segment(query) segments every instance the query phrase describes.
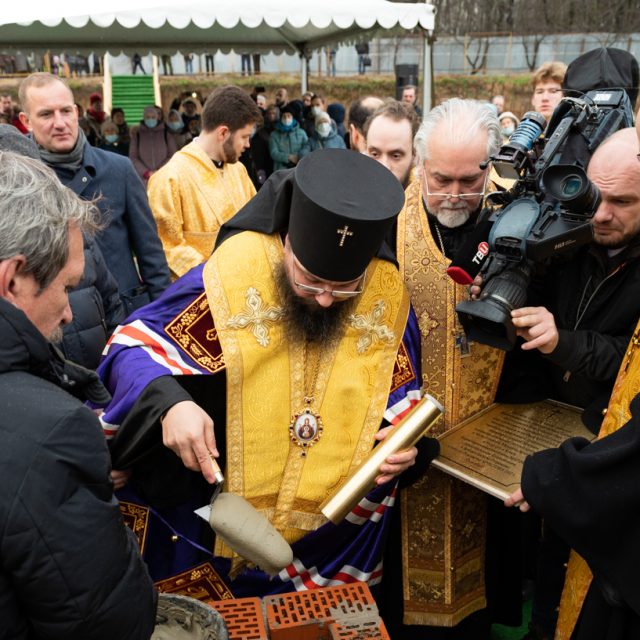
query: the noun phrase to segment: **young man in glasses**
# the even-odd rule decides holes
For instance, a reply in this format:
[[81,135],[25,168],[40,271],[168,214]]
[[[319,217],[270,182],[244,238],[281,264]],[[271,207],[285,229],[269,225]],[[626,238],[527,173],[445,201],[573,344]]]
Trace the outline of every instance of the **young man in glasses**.
[[[114,395],[102,418],[111,441],[114,466],[134,466],[132,490],[155,506],[146,558],[155,577],[167,577],[208,561],[218,574],[225,593],[255,596],[363,579],[373,586],[380,582],[382,553],[387,535],[397,476],[415,464],[416,448],[391,455],[380,468],[376,489],[368,496],[365,508],[336,526],[326,522],[319,507],[386,433],[378,430],[385,420],[394,422],[419,398],[418,330],[401,277],[384,237],[404,202],[402,188],[390,172],[367,156],[342,150],[321,150],[304,158],[296,168],[275,173],[253,199],[220,229],[216,249],[206,264],[197,267],[177,281],[162,300],[140,311],[115,333],[100,371]],[[206,503],[214,481],[211,456],[218,458],[226,474],[225,489],[244,497],[270,520],[292,546],[296,560],[273,580],[259,570],[246,571],[231,580],[230,549],[218,539],[214,555],[194,551],[190,543],[200,539],[192,509]]]
[[[467,288],[455,284],[445,273],[452,259],[473,233],[488,184],[489,166],[483,165],[501,146],[500,126],[494,110],[486,104],[470,100],[450,99],[426,114],[414,141],[420,178],[407,187],[405,205],[398,219],[395,240],[399,264],[420,324],[423,385],[448,408],[441,427],[448,430],[492,403],[503,359],[502,353],[483,345],[468,343],[456,316],[455,305],[469,296]],[[408,543],[403,551],[405,579],[409,586],[405,598],[390,589],[385,600],[393,610],[403,614],[389,632],[393,638],[489,638],[488,623],[478,612],[485,606],[484,570],[486,498],[478,491],[435,470],[431,470],[422,480],[401,493],[404,513],[402,541]],[[430,531],[429,545],[410,544],[425,531]],[[447,561],[450,554],[454,557],[464,557],[463,561]],[[443,584],[452,585],[444,593]]]

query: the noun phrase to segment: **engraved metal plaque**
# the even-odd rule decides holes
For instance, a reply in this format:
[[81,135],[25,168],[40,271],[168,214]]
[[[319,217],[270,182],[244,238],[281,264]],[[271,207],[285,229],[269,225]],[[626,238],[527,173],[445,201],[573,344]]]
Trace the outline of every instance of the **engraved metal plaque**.
[[523,463],[527,456],[540,450],[557,447],[568,438],[579,436],[592,440],[596,437],[583,425],[580,417],[581,409],[553,401],[548,400],[538,403],[515,405],[495,404],[439,436],[441,451],[439,457],[432,462],[433,466],[497,498],[504,499],[519,487]]

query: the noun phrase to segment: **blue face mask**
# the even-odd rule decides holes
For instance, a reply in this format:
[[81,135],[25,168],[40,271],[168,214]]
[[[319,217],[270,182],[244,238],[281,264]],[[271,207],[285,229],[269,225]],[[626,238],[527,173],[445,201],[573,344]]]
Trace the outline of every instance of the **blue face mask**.
[[169,128],[173,131],[179,131],[183,128],[183,124],[181,122],[177,121],[172,121],[168,123]]
[[156,127],[158,122],[157,119],[153,118],[144,118],[144,123],[148,128],[152,128]]
[[110,144],[114,144],[118,140],[119,136],[118,134],[109,134],[105,136],[105,140]]
[[294,126],[295,122],[293,119],[292,121],[286,124],[282,121],[279,122],[281,130],[286,131],[290,131]]

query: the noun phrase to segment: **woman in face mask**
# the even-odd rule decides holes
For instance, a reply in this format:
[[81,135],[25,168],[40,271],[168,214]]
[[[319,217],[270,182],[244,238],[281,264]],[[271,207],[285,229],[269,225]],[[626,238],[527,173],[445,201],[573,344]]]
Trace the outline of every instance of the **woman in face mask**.
[[184,123],[181,115],[179,111],[175,109],[171,109],[168,113],[166,126],[168,127],[170,134],[174,139],[178,150],[185,146],[192,138],[188,131],[185,130]]
[[503,141],[506,142],[510,137],[519,123],[519,119],[511,112],[504,112],[500,114],[499,119]]
[[177,150],[176,140],[159,116],[156,106],[149,106],[144,108],[143,118],[138,127],[132,128],[130,145],[129,156],[137,172],[146,185],[149,178],[154,172],[165,164]]
[[337,134],[336,125],[325,111],[316,116],[314,123],[314,132],[309,138],[307,143],[300,153],[301,157],[318,149],[330,148],[343,149],[347,149],[343,138]]
[[280,116],[280,120],[277,122],[269,140],[269,148],[270,154],[273,160],[273,167],[274,171],[295,166],[299,159],[301,150],[306,144],[308,139],[306,133],[301,128],[294,118],[292,108],[287,105],[281,109]]
[[106,120],[101,127],[101,140],[98,146],[104,150],[113,152],[121,155],[128,156],[129,148],[129,144],[121,142],[118,127],[112,120]]

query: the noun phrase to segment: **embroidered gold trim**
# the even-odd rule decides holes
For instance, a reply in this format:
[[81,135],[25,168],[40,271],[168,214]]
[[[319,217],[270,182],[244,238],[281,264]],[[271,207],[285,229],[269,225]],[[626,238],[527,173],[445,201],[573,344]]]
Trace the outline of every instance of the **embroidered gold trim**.
[[227,327],[242,329],[250,327],[259,345],[263,347],[267,347],[270,341],[269,332],[269,327],[283,317],[283,311],[282,307],[269,306],[265,304],[259,291],[253,287],[248,287],[246,294],[246,312],[231,317],[227,322]]
[[[202,367],[213,374],[225,368],[224,359],[222,355],[205,293],[199,296],[183,311],[165,326],[165,333],[171,338]],[[211,326],[203,332],[204,340],[197,338],[200,332],[195,329],[201,324]]]
[[410,381],[416,378],[416,375],[406,348],[404,342],[401,342],[398,351],[394,368],[391,390],[392,393],[402,386],[406,384]]
[[393,342],[395,335],[385,324],[381,323],[386,307],[384,300],[377,300],[371,312],[364,314],[352,314],[349,318],[352,327],[362,334],[356,343],[358,353],[364,353],[375,343],[379,341],[388,342]]
[[159,592],[185,595],[204,602],[230,599],[234,596],[211,564],[207,562],[172,577],[153,583]]
[[146,543],[148,526],[149,512],[149,508],[130,502],[124,501],[120,501],[119,506],[125,525],[131,529],[136,536],[140,550],[140,555],[144,554]]

